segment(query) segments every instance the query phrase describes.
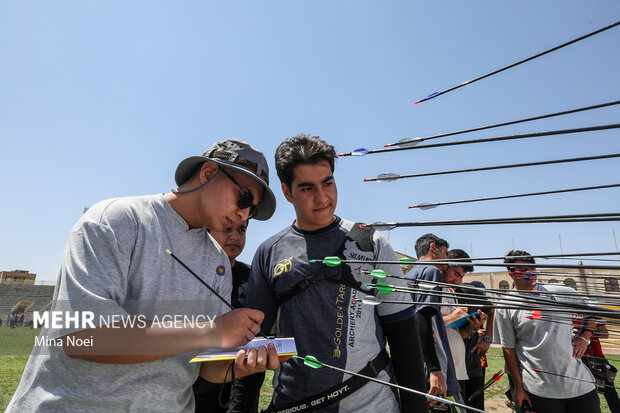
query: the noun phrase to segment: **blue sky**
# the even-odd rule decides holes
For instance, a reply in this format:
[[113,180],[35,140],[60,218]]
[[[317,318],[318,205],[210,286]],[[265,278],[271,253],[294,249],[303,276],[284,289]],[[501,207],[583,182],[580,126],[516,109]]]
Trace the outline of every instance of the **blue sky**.
[[[243,138],[263,150],[273,168],[273,151],[284,138],[303,132],[321,136],[343,153],[358,147],[377,148],[404,137],[425,136],[606,102],[619,99],[620,27],[422,104],[412,105],[420,98],[537,53],[620,20],[620,1],[414,1],[214,2],[108,1],[0,2],[0,169],[3,198],[0,204],[0,270],[26,269],[46,280],[56,279],[68,233],[85,208],[105,198],[166,192],[173,188],[173,173],[181,158],[203,152],[216,140],[232,137]],[[389,183],[362,183],[384,171],[404,174],[620,152],[618,130],[528,140],[339,159],[335,174],[339,190],[338,215],[357,221],[417,221],[608,212],[620,209],[620,189],[616,189],[442,207],[427,211],[408,210],[410,204],[585,186],[620,183],[620,159],[406,180]],[[394,229],[389,235],[395,249],[412,254],[416,238],[429,230],[477,256],[502,255],[514,246],[535,253],[560,253],[560,237],[564,252],[614,251],[614,230],[620,242],[620,223],[579,223]],[[619,122],[620,107],[611,108],[461,136],[454,140],[615,123]],[[294,220],[293,210],[283,198],[274,172],[271,177],[279,204],[272,221],[251,223],[242,260],[249,262],[259,242]]]

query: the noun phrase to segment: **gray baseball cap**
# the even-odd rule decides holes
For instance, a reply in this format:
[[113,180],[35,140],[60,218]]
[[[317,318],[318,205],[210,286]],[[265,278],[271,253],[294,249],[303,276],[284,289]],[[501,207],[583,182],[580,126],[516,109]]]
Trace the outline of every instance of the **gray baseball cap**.
[[254,219],[263,221],[268,220],[275,213],[276,203],[275,197],[269,186],[269,169],[263,153],[246,142],[238,139],[228,139],[228,140],[217,142],[208,150],[200,156],[192,156],[181,161],[176,170],[175,175],[175,182],[179,186],[185,183],[193,174],[200,165],[207,161],[211,161],[225,167],[230,168],[247,175],[255,179],[263,186],[264,190],[260,200],[257,205],[257,214]]

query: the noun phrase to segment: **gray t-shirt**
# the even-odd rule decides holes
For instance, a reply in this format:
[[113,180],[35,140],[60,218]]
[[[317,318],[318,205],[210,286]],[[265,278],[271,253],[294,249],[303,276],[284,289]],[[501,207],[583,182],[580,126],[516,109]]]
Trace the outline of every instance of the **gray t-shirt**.
[[[573,356],[571,315],[546,311],[536,311],[536,307],[532,306],[532,310],[510,309],[495,309],[495,331],[503,348],[515,348],[525,390],[538,396],[556,399],[566,399],[580,396],[594,390],[594,378],[583,362]],[[583,304],[591,304],[586,297],[542,294],[536,298],[547,298],[555,300]],[[538,285],[534,288],[540,291],[577,293],[571,287],[548,285]],[[524,297],[523,293],[512,292],[510,296]],[[573,378],[557,377],[549,372]],[[539,369],[546,373],[538,373],[533,369]],[[515,302],[505,301],[509,305],[515,305]]]
[[[229,261],[222,250],[204,228],[189,229],[187,223],[172,208],[162,195],[113,199],[100,202],[88,210],[71,231],[55,290],[53,310],[91,311],[95,312],[95,326],[103,325],[110,315],[125,318],[143,314],[148,321],[158,317],[163,324],[165,316],[214,316],[226,311],[220,301],[164,251],[168,247],[204,280],[229,300],[232,286]],[[108,412],[130,411],[135,412],[194,412],[192,385],[199,372],[200,363],[188,363],[197,351],[149,362],[133,364],[104,364],[66,357],[61,346],[42,345],[34,348],[7,412],[46,411],[81,412],[85,411]],[[41,335],[54,338],[85,329],[81,326],[61,329],[43,329]]]
[[[358,372],[384,348],[386,342],[379,317],[390,317],[407,309],[407,305],[384,303],[374,306],[351,301],[354,297],[360,299],[368,294],[348,286],[327,280],[348,276],[361,283],[371,283],[374,277],[363,272],[374,269],[373,264],[343,264],[337,267],[329,267],[321,263],[309,263],[309,259],[321,259],[327,256],[339,256],[345,259],[368,261],[373,260],[398,260],[388,241],[376,230],[373,236],[373,251],[364,251],[352,240],[346,238],[354,222],[338,218],[330,226],[314,231],[307,231],[291,226],[266,240],[258,249],[253,260],[247,294],[246,306],[265,312],[263,331],[269,331],[274,322],[279,308],[278,325],[281,336],[294,337],[299,355],[312,355],[322,362],[348,370]],[[324,368],[316,370],[303,365],[299,360],[290,360],[283,363],[274,375],[274,402],[276,407],[320,393],[346,380],[349,376],[340,372]],[[391,412],[398,411],[398,402],[391,388],[369,381],[354,393],[337,402],[321,408],[321,412],[349,412],[356,411]],[[319,281],[279,306],[279,299],[305,278]],[[389,296],[377,295],[382,299],[406,302],[411,300],[408,293],[395,293]],[[401,267],[396,264],[376,265],[388,274],[402,275]],[[376,377],[381,380],[389,380],[392,375],[391,364]],[[390,278],[387,283],[405,286],[406,281]]]

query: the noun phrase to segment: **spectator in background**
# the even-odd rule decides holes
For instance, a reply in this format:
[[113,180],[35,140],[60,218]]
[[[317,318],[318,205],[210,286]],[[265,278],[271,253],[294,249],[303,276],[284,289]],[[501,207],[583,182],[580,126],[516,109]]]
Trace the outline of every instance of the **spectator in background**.
[[[493,336],[494,310],[490,301],[485,298],[459,298],[460,305],[469,305],[473,304],[481,309],[482,313],[488,315],[485,325],[480,328],[477,332],[464,339],[466,351],[466,366],[469,379],[461,385],[463,389],[463,395],[467,405],[484,410],[484,391],[479,391],[484,387],[487,362],[486,361],[486,354],[493,340]],[[478,281],[472,281],[471,283],[462,285],[456,289],[459,293],[484,295],[485,285]],[[476,396],[472,400],[468,400],[477,392]]]
[[[448,339],[450,346],[457,376],[461,389],[461,395],[465,400],[484,384],[484,375],[474,378],[469,375],[468,364],[468,357],[478,341],[478,329],[486,322],[488,309],[482,309],[484,303],[479,300],[460,297],[456,298],[443,297],[443,302],[453,302],[454,306],[443,306],[441,310],[446,326],[453,322],[474,312],[479,313],[468,320],[466,324],[459,328],[446,328]],[[455,286],[455,288],[448,288],[444,287],[444,291],[471,294],[470,290],[465,291],[456,287],[462,284],[464,276],[474,269],[468,254],[461,249],[453,249],[448,252],[448,260],[463,260],[463,265],[458,266],[452,265],[445,271],[444,282]],[[480,357],[476,355],[477,363],[480,368]]]
[[[463,401],[460,395],[460,387],[456,375],[454,363],[441,310],[442,297],[419,292],[412,294],[413,302],[424,302],[424,304],[415,304],[416,317],[424,359],[429,377],[429,394],[440,397],[453,396],[459,402]],[[448,255],[449,243],[433,234],[429,233],[418,238],[415,245],[416,253],[419,261],[445,260]],[[444,275],[448,269],[448,265],[429,265],[417,264],[405,276],[409,279],[424,281],[439,282],[444,282]],[[441,285],[437,285],[428,292],[442,291]],[[433,402],[431,406],[437,404]]]
[[[547,310],[543,313],[532,306],[531,309],[512,309],[498,308],[495,315],[496,331],[502,347],[511,382],[513,401],[520,409],[525,401],[537,412],[570,413],[593,413],[600,412],[600,403],[592,375],[580,359],[585,352],[596,327],[596,319],[588,318],[584,320],[584,327],[580,333],[573,337],[571,331],[572,327],[570,317]],[[514,264],[506,269],[515,283],[516,290],[510,296],[521,298],[525,304],[528,298],[546,299],[558,302],[565,301],[588,304],[586,297],[576,298],[576,291],[569,287],[549,284],[543,285],[538,283],[535,268],[523,266],[519,264],[534,264],[535,260],[526,251],[509,251],[504,262]],[[548,294],[556,292],[571,292],[575,295],[559,295]],[[514,301],[504,301],[510,305],[515,306]]]

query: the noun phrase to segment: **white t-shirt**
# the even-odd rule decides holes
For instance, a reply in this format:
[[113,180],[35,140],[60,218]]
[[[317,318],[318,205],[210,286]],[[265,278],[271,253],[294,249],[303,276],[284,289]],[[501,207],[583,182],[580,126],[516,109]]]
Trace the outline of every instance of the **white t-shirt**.
[[[455,368],[456,375],[458,380],[468,380],[469,378],[467,373],[466,362],[465,345],[462,337],[458,329],[448,328],[446,326],[446,332]],[[447,316],[457,309],[457,301],[455,297],[450,297],[444,296],[442,299],[442,303],[453,304],[453,306],[441,306],[441,316]],[[448,293],[454,293],[453,289],[448,287],[444,287],[443,290]]]

